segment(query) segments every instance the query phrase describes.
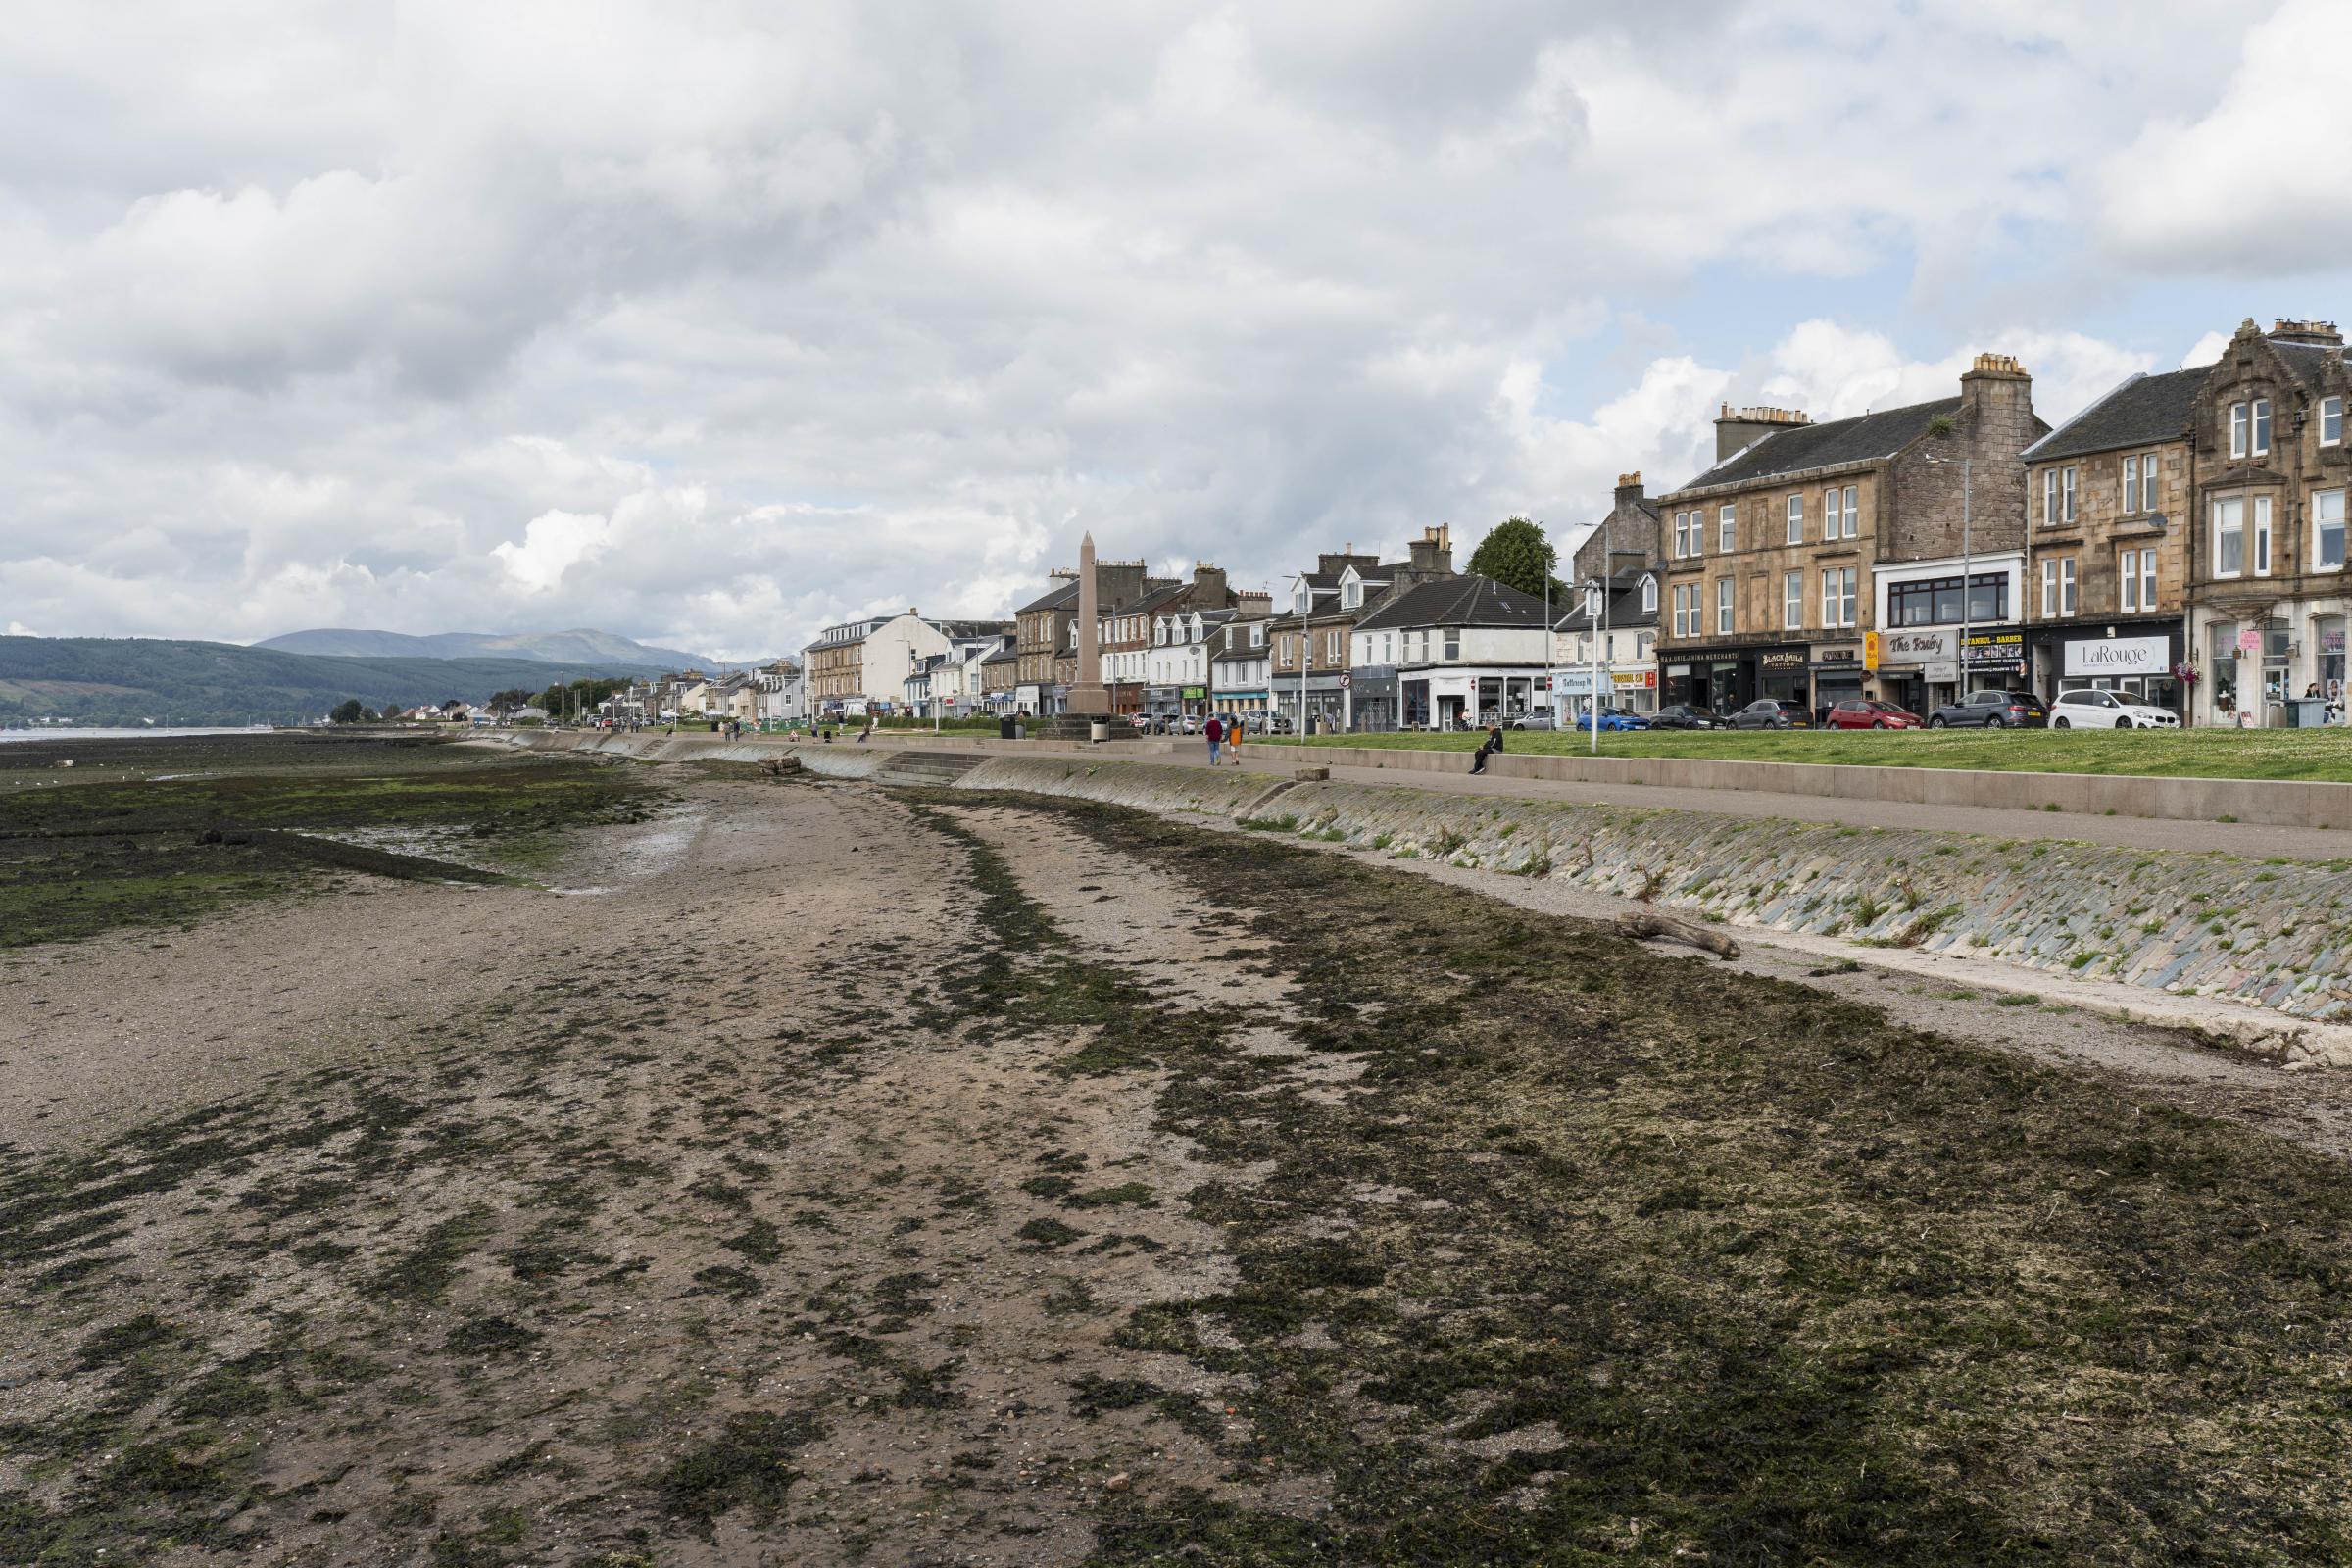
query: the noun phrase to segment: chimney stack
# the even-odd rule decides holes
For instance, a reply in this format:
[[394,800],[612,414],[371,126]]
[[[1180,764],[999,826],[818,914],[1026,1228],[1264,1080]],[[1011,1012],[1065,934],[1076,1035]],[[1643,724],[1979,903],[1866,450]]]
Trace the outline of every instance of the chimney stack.
[[2339,348],[2343,346],[2343,336],[2334,322],[2316,319],[2277,318],[2269,336],[2273,341]]
[[1972,368],[1961,376],[1962,411],[1976,414],[1980,433],[1989,435],[1981,422],[1985,415],[1994,414],[2014,423],[2014,429],[2003,440],[2015,438],[2017,447],[2001,446],[2004,451],[2016,451],[2032,440],[2032,376],[2014,356],[1995,353],[1978,353]]
[[1810,416],[1803,412],[1769,406],[1750,406],[1737,409],[1725,402],[1715,422],[1717,433],[1717,459],[1719,463],[1780,429],[1811,424]]

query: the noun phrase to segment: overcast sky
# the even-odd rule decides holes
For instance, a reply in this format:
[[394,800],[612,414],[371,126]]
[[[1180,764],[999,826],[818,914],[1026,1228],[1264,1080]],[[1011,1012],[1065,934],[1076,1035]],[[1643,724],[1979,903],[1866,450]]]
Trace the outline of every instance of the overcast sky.
[[2053,421],[2130,372],[2191,362],[2243,317],[2344,312],[2352,182],[2324,62],[2352,59],[2352,8],[2333,0],[2056,5],[2041,1],[1248,4],[547,3],[12,3],[0,87],[0,630],[252,640],[317,624],[425,631],[596,627],[734,659],[797,649],[822,623],[876,610],[1004,614],[1092,529],[1103,553],[1274,585],[1319,548],[1388,546],[1443,521],[1467,545],[1514,511],[1569,533],[1599,514],[1622,468],[1667,488],[1699,468],[1719,400],[1779,402],[1827,417],[1944,394],[1977,350],[2019,354]]

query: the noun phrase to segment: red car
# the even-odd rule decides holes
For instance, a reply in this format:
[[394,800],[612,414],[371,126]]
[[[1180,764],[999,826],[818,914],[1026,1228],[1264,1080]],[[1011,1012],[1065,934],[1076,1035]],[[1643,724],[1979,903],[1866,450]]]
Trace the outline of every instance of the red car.
[[1895,705],[1874,699],[1846,699],[1836,704],[1829,712],[1827,727],[1834,729],[1900,729],[1924,727],[1924,721],[1920,716]]

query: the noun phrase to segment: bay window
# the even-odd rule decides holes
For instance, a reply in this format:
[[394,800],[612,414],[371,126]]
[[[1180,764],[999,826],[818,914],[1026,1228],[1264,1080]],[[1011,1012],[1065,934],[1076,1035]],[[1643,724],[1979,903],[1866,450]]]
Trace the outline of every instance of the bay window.
[[2242,575],[2244,568],[2244,499],[2240,497],[2216,498],[2212,505],[2212,535],[2214,542],[2213,573],[2217,577],[2236,577]]
[[2345,564],[2346,493],[2342,489],[2315,492],[2313,499],[2313,570],[2341,570]]

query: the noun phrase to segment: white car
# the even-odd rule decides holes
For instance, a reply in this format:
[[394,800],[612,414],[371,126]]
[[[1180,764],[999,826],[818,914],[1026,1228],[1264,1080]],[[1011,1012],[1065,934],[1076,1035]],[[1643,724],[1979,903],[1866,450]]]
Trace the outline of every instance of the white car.
[[2118,729],[2179,727],[2179,716],[2168,710],[2148,704],[2128,695],[2093,689],[2080,689],[2060,693],[2048,709],[2051,728],[2109,728]]

